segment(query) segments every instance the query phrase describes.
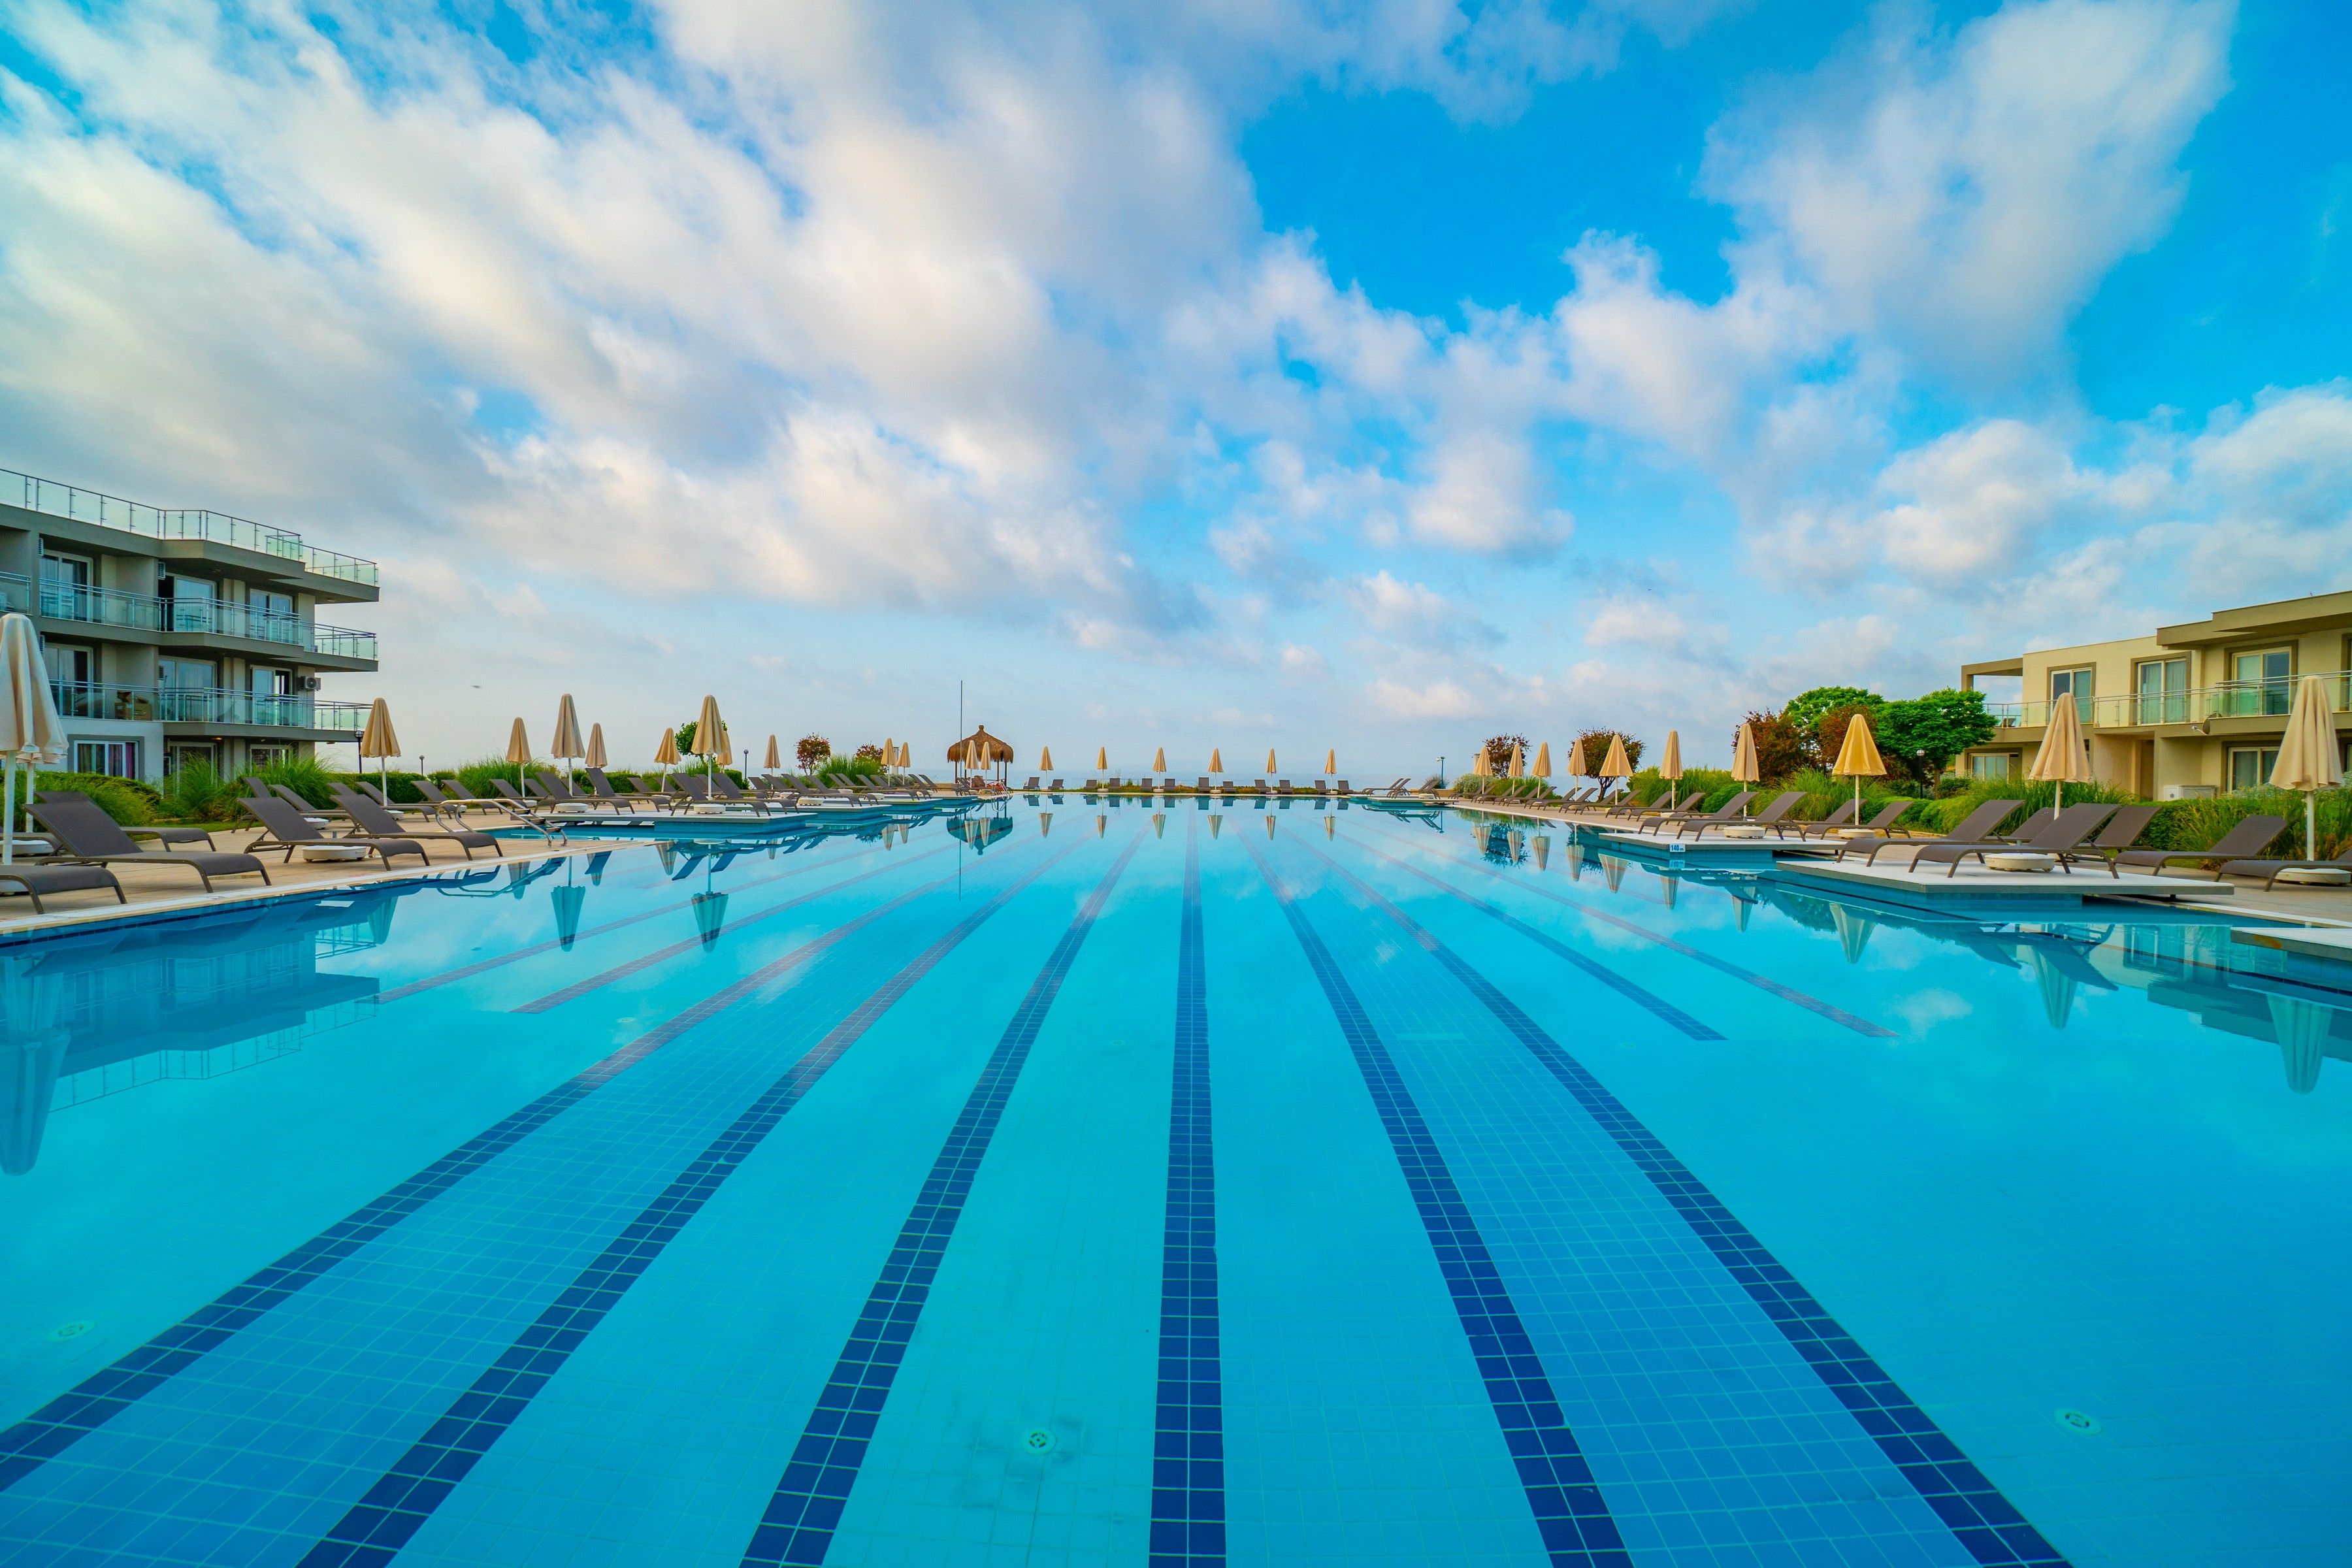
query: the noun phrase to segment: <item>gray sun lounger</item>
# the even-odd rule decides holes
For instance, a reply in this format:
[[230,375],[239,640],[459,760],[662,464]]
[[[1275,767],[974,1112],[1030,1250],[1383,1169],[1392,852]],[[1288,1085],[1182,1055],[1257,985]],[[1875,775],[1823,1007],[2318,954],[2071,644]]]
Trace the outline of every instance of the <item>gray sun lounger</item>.
[[2112,803],[2085,803],[2058,811],[2046,827],[2032,838],[2020,841],[1994,841],[1968,844],[1947,842],[1925,846],[1912,858],[1911,869],[1918,869],[1926,863],[1946,863],[1948,879],[1956,876],[1959,864],[1969,858],[1981,859],[1989,854],[2023,850],[2053,855],[2058,869],[2072,873],[2071,855],[2116,811]]
[[2260,877],[2264,878],[2264,890],[2275,887],[2280,872],[2302,869],[2338,869],[2352,870],[2352,847],[2332,858],[2274,859],[2249,858],[2229,861],[2220,867],[2221,875],[2228,876]]
[[127,896],[113,874],[101,866],[86,864],[54,865],[19,862],[0,866],[0,895],[17,892],[30,899],[35,914],[47,913],[43,897],[80,890],[112,890],[121,903],[127,903]]
[[144,851],[100,807],[76,792],[39,792],[30,813],[56,841],[63,858],[95,866],[121,862],[181,866],[194,871],[208,893],[215,878],[250,874],[259,876],[266,886],[270,882],[265,865],[254,855],[219,851]]
[[[1790,809],[1804,797],[1801,791],[1785,791],[1753,816],[1726,816],[1720,811],[1704,817],[1688,818],[1677,824],[1675,837],[1680,838],[1686,831],[1703,838],[1706,828],[1712,826],[1750,826],[1771,829],[1777,835],[1781,831],[1783,820]],[[1736,803],[1744,806],[1745,801]]]
[[[146,840],[160,844],[168,848],[183,846],[202,845],[205,850],[216,850],[217,847],[208,831],[192,826],[123,826],[124,833],[135,841]],[[47,791],[43,798],[82,801],[103,812],[82,791]]]
[[1957,844],[1974,845],[1991,841],[2000,824],[2024,803],[2017,800],[1986,801],[1969,813],[1948,834],[1918,837],[1877,837],[1848,838],[1836,858],[1842,859],[1852,854],[1861,854],[1867,864],[1874,863],[1880,853],[1887,849],[1908,847],[1916,851],[1931,844]]
[[2162,849],[2127,849],[2116,856],[2116,867],[2159,870],[2174,861],[2187,861],[2208,866],[2235,860],[2244,860],[2261,856],[2286,826],[2286,818],[2273,815],[2257,815],[2242,818],[2212,845],[2202,850]]
[[499,841],[488,834],[465,829],[409,829],[390,812],[340,784],[331,788],[360,832],[375,838],[406,838],[425,846],[434,841],[446,841],[457,845],[470,860],[478,847],[488,847],[494,856],[501,853]]
[[1675,827],[1678,837],[1682,828],[1694,825],[1704,826],[1727,823],[1738,817],[1755,797],[1755,791],[1741,789],[1714,811],[1694,810],[1675,810],[1662,813],[1644,826],[1662,832],[1669,826]]
[[421,843],[405,837],[345,837],[327,834],[316,828],[306,816],[282,801],[256,796],[241,803],[261,826],[265,836],[249,848],[285,847],[284,860],[290,861],[296,849],[310,846],[364,848],[388,863],[395,852],[416,853],[421,862],[428,858]]

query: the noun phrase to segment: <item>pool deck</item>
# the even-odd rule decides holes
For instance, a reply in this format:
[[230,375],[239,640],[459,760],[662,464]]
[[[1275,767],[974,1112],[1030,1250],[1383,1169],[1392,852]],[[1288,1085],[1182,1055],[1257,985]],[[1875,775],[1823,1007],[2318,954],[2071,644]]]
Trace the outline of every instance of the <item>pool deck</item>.
[[1985,910],[2027,901],[2037,904],[2062,903],[2126,896],[2161,900],[2233,898],[2237,889],[2223,880],[2127,874],[2114,877],[2087,868],[2074,872],[2005,872],[1968,865],[1921,869],[1886,864],[1865,865],[1858,861],[1794,861],[1777,866],[1777,875],[1795,882],[1840,886],[1873,897],[1920,907],[1950,909],[1957,904]]

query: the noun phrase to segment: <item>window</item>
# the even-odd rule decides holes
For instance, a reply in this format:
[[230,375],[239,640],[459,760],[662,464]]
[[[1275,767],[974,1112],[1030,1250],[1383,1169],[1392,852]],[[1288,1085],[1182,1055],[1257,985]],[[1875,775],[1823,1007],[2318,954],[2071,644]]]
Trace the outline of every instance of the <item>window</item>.
[[141,777],[139,763],[139,742],[134,739],[79,741],[74,742],[74,771],[128,778]]
[[247,748],[249,764],[256,769],[287,762],[292,759],[293,750],[289,745],[254,743]]
[[158,658],[158,685],[163,688],[173,689],[209,689],[218,686],[218,666],[216,661],[169,657]]
[[207,769],[216,771],[215,747],[209,743],[173,743],[167,746],[164,764],[167,774],[177,773],[191,763],[199,764]]
[[2088,667],[2053,670],[2050,674],[2050,701],[2053,710],[2057,704],[2071,698],[2076,704],[2078,720],[2086,724],[2092,721],[2095,670]]
[[295,599],[290,594],[256,589],[249,595],[249,604],[253,613],[263,616],[291,616],[295,612]]
[[2292,699],[2292,651],[2284,647],[2232,654],[2231,688],[2225,695],[2224,712],[2231,716],[2284,715],[2289,711]]
[[2135,669],[2137,690],[2135,722],[2149,725],[2188,722],[2189,661],[2185,658],[2144,661]]
[[40,561],[39,578],[40,614],[59,618],[84,620],[90,619],[88,601],[93,582],[93,563],[85,558],[44,552]]
[[2279,752],[2276,747],[2232,748],[2229,753],[2229,789],[2233,792],[2258,787],[2267,783],[2276,765]]
[[169,602],[167,630],[201,632],[215,630],[217,626],[215,609],[215,585],[211,581],[168,574],[162,581],[162,596]]
[[1971,752],[1969,759],[1970,776],[1979,780],[1999,781],[2011,779],[2016,776],[2020,754],[2015,752]]
[[292,670],[279,668],[255,666],[250,668],[250,689],[256,696],[275,697],[291,695],[294,689]]

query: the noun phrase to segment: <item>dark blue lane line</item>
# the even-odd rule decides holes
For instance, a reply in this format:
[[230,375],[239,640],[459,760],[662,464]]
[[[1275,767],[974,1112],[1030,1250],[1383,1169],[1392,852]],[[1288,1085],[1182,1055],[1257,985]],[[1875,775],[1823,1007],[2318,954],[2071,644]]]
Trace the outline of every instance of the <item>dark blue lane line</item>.
[[1082,845],[1075,843],[1045,858],[975,910],[852,1010],[705,1148],[576,1278],[301,1560],[300,1568],[388,1563],[517,1419],[643,1274],[777,1125],[890,1007],[1007,902]]
[[1979,1563],[1992,1568],[2065,1568],[2066,1561],[1768,1249],[1606,1087],[1490,982],[1400,909],[1326,858],[1327,862],[1433,955],[1533,1054],[1622,1149],[1753,1299]]
[[[1876,1038],[1896,1038],[1895,1032],[1773,979],[1691,946],[1639,923],[1592,907],[1590,903],[1509,874],[1478,858],[1419,845],[1447,858],[1570,909],[1581,917],[1626,931],[1867,1037]],[[1367,851],[1425,880],[1444,891],[1523,931],[1529,929],[1502,910],[1364,839],[1356,840]]]
[[[509,950],[488,958],[419,978],[379,992],[376,1000],[380,1003],[390,1002],[466,980],[562,947],[561,939],[551,939]],[[782,880],[840,868],[865,857],[844,857],[838,859],[819,859],[793,866],[786,869],[736,882],[725,890],[738,893]],[[585,941],[660,917],[689,912],[691,900],[664,906],[580,929],[573,941]],[[656,889],[664,884],[657,882],[646,886]]]
[[[1504,910],[1432,878],[1441,889],[1454,894],[1639,1005],[1689,1037],[1700,1040],[1722,1040],[1725,1036],[1653,992]],[[1315,853],[1345,882],[1363,896],[1377,900],[1380,895],[1318,848]],[[1426,876],[1409,865],[1399,863],[1404,869]],[[1423,935],[1424,946],[1435,941]]]
[[1188,822],[1178,968],[1165,1217],[1151,1521],[1147,1568],[1222,1568],[1225,1556],[1221,1350],[1211,1077],[1198,821]]
[[[707,944],[701,936],[688,938],[607,969],[510,1009],[519,1015],[545,1013],[588,994],[685,953],[702,950]],[[732,921],[729,930],[735,931],[789,912],[809,903],[924,859],[946,853],[950,846],[944,844],[906,858],[879,865]]]
[[1549,1554],[1555,1568],[1631,1568],[1632,1558],[1583,1455],[1568,1426],[1549,1376],[1444,1157],[1371,1021],[1339,966],[1260,847],[1245,835],[1243,843],[1275,894],[1330,1005],[1380,1115],[1443,1272]]
[[1058,942],[1003,1032],[928,1175],[743,1555],[745,1568],[820,1564],[824,1560],[981,1163],[1045,1019],[1112,889],[1142,842],[1139,833],[1127,844]]
[[744,996],[811,962],[881,917],[954,882],[952,874],[902,893],[812,940],[650,1030],[527,1104],[11,1426],[0,1431],[0,1492],[6,1489],[148,1394],[578,1101]]

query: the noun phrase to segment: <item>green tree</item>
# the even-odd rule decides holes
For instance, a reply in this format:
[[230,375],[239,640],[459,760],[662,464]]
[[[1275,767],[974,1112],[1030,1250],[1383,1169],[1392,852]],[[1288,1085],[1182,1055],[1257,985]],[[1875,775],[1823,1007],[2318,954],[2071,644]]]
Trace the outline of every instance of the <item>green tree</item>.
[[1508,776],[1514,749],[1525,752],[1529,766],[1533,762],[1533,754],[1522,735],[1506,733],[1491,737],[1484,742],[1483,748],[1489,768],[1496,776]]
[[1599,769],[1604,765],[1612,738],[1622,738],[1629,764],[1638,772],[1643,750],[1643,742],[1629,734],[1606,729],[1592,729],[1577,737],[1582,747],[1583,761],[1590,776],[1597,776]]
[[1954,757],[1992,737],[1998,723],[1987,710],[1981,691],[1947,689],[1885,704],[1875,722],[1880,744],[1890,763],[1897,762],[1922,784],[1932,786]]
[[698,755],[694,743],[697,734],[698,721],[688,721],[676,726],[675,738],[677,746],[681,754]]
[[1865,689],[1838,686],[1811,689],[1790,700],[1781,710],[1781,715],[1801,731],[1811,731],[1818,728],[1821,719],[1834,709],[1856,705],[1872,710],[1883,706],[1885,700]]

